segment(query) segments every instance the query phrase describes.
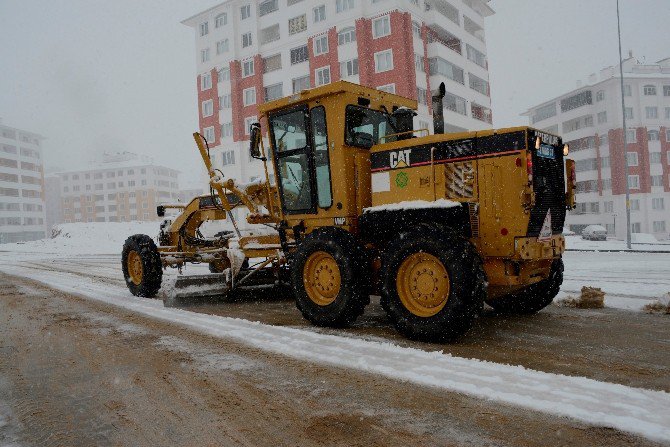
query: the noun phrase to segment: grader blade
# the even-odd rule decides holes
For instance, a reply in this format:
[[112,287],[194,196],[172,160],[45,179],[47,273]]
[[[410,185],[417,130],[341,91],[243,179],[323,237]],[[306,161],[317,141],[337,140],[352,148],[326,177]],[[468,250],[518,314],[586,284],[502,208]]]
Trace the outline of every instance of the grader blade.
[[166,281],[160,292],[165,307],[178,307],[215,302],[226,296],[230,288],[226,278],[227,274],[213,274],[178,276],[170,282]]

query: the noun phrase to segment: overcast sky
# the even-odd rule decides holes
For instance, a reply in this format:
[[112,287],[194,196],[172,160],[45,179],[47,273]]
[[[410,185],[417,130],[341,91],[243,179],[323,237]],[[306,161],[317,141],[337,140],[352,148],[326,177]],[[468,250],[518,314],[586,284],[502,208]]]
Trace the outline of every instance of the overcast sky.
[[[197,127],[196,70],[193,30],[181,24],[180,20],[221,2],[216,0],[0,0],[0,116],[5,124],[44,134],[45,163],[47,170],[80,168],[102,151],[129,151],[153,156],[156,162],[182,171],[182,187],[196,178],[202,164],[190,136]],[[529,107],[575,87],[575,81],[618,61],[615,0],[492,0],[490,4],[496,12],[486,23],[494,127],[527,124],[526,118],[518,116]],[[670,0],[621,0],[623,49],[632,49],[636,57],[652,62],[670,56]]]

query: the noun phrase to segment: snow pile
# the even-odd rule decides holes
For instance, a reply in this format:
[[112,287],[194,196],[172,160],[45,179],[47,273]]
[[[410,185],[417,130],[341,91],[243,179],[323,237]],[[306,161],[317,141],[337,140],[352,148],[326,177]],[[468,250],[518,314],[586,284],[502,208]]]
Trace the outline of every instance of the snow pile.
[[408,201],[402,201],[397,203],[375,206],[362,209],[364,213],[387,211],[394,211],[420,209],[449,208],[460,206],[460,202],[453,201],[446,199],[440,199],[433,201],[418,200]]
[[567,307],[571,307],[583,309],[599,309],[604,307],[604,303],[605,293],[599,288],[582,286],[580,297],[575,297],[569,296],[559,300],[557,300],[557,304]]
[[663,297],[648,304],[644,306],[643,310],[648,313],[670,314],[670,292]]
[[[565,236],[566,250],[603,251],[627,251],[627,246],[626,241],[610,239],[605,241],[593,241],[581,239],[581,236]],[[653,235],[643,235],[637,238],[635,237],[632,238],[632,250],[653,251],[670,251],[670,241],[658,241],[654,238],[652,242],[639,242],[643,240],[650,241],[644,236],[651,236],[653,239]]]
[[0,251],[31,253],[43,253],[65,255],[108,254],[116,254],[120,255],[126,238],[134,234],[146,234],[152,237],[156,237],[159,230],[159,222],[97,222],[93,223],[72,223],[56,225],[52,233],[52,238],[34,241],[5,244],[0,244]]
[[631,241],[632,243],[641,244],[658,244],[658,240],[656,239],[654,235],[645,233],[632,233],[631,236]]

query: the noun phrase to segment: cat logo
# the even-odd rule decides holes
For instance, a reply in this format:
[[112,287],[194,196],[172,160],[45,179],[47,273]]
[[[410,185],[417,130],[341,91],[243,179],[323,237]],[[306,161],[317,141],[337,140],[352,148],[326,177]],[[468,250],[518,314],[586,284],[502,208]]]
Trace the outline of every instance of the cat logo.
[[412,151],[410,148],[405,150],[395,151],[390,152],[390,165],[391,169],[409,167],[411,164],[410,159],[410,155]]

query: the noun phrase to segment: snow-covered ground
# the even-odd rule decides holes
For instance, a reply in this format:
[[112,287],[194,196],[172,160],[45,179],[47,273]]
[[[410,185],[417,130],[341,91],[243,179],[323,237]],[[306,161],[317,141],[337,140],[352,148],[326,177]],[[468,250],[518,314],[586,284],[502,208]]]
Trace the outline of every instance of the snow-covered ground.
[[[610,239],[603,241],[595,241],[585,240],[580,236],[576,235],[574,236],[566,236],[566,248],[569,250],[606,251],[627,251],[627,245],[625,241]],[[631,251],[666,251],[670,252],[670,241],[655,241],[644,238],[640,238],[638,243],[634,237],[631,246]]]
[[[670,430],[666,416],[670,407],[670,394],[662,392],[526,369],[520,366],[505,365],[398,346],[388,342],[319,333],[308,330],[266,325],[260,323],[163,307],[161,301],[138,298],[131,295],[123,283],[120,267],[112,267],[110,255],[119,256],[126,236],[137,233],[155,235],[159,229],[156,223],[114,224],[71,224],[61,226],[59,235],[53,239],[20,244],[0,244],[0,271],[36,280],[54,288],[118,306],[138,313],[185,326],[217,337],[234,339],[264,350],[304,360],[345,367],[482,398],[576,419],[591,424],[617,428],[661,441],[670,441]],[[634,309],[670,291],[670,255],[662,253],[588,252],[575,251],[565,253],[566,274],[561,294],[576,294],[583,285],[603,288],[607,294],[606,305]],[[38,270],[32,262],[64,262],[64,258],[80,259],[84,255],[91,256],[91,265],[71,263],[97,279],[84,279],[74,271]],[[106,265],[96,266],[96,259],[107,259]]]

